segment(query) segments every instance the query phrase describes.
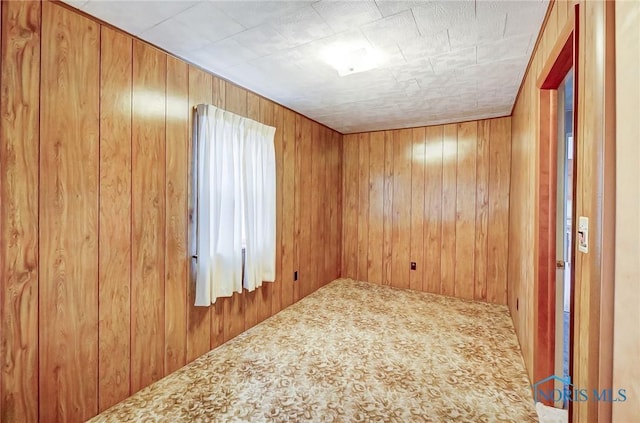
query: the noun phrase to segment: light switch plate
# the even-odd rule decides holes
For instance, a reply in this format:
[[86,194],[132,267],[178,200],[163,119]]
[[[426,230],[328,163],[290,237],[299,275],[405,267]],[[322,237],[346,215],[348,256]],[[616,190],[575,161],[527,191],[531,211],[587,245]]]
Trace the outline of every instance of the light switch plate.
[[583,253],[588,253],[588,234],[589,228],[588,230],[589,225],[588,218],[580,215],[578,223],[578,231],[577,236],[578,250]]

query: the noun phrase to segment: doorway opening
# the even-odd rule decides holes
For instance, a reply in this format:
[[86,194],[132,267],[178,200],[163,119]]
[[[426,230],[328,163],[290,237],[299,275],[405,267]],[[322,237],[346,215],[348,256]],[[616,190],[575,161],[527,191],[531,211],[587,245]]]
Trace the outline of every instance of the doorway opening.
[[555,282],[556,292],[555,357],[555,369],[554,374],[562,377],[555,380],[555,388],[560,392],[564,392],[564,396],[559,396],[554,402],[555,407],[567,409],[571,392],[571,386],[564,381],[570,376],[569,361],[570,342],[571,276],[572,260],[571,253],[572,249],[573,217],[573,164],[574,160],[573,147],[573,130],[574,116],[573,93],[573,70],[571,68],[557,90],[557,157],[556,190],[557,194],[556,209],[556,273]]
[[534,398],[546,405],[568,409],[570,419],[572,410],[571,393],[573,325],[574,258],[576,225],[574,204],[575,192],[576,122],[575,108],[579,73],[575,58],[577,51],[577,7],[560,33],[538,78],[539,96],[539,164],[537,179],[536,257],[535,298],[534,367],[533,372]]

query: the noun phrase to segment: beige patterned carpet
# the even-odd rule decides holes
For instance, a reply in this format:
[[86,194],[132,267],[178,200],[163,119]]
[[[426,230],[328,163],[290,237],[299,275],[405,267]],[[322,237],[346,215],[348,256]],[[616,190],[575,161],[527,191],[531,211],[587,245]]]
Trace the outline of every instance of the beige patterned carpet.
[[307,421],[330,422],[537,422],[533,400],[513,327],[506,307],[398,289],[340,278],[278,314],[94,418],[94,422],[131,422],[150,421],[173,422],[290,422]]

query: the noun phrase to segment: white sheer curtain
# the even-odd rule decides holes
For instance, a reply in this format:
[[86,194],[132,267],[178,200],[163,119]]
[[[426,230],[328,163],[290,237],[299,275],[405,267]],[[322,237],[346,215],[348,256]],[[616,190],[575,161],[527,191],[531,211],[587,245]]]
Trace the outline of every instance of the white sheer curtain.
[[[229,297],[235,292],[242,292],[242,287],[252,290],[261,285],[263,281],[273,281],[275,276],[275,153],[273,140],[275,132],[273,128],[209,105],[198,105],[194,125],[194,206],[195,212],[192,248],[196,261],[196,306],[207,306],[215,302],[217,297]],[[242,266],[243,232],[246,239],[244,285],[242,279],[243,270]]]

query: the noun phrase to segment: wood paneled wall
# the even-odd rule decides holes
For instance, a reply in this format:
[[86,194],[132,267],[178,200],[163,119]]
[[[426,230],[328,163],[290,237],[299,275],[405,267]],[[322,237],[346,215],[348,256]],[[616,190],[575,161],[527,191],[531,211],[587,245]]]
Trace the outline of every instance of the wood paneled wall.
[[[610,158],[615,135],[611,135],[612,99],[612,59],[613,3],[602,1],[572,1],[558,0],[551,3],[549,13],[514,107],[513,116],[510,221],[509,245],[510,249],[508,272],[509,288],[508,302],[529,374],[533,378],[534,360],[534,341],[536,297],[534,291],[537,275],[536,242],[540,144],[539,133],[539,92],[536,82],[566,21],[574,12],[574,5],[579,4],[578,59],[577,107],[576,146],[576,216],[589,216],[589,254],[576,252],[574,294],[575,298],[572,382],[574,386],[591,390],[609,388],[606,373],[611,373],[611,359],[606,357],[611,347],[610,306],[606,291],[614,285],[610,262],[613,252],[610,227],[612,202]],[[603,401],[574,402],[573,422],[608,421],[605,410],[611,406]]]
[[628,401],[613,405],[612,422],[634,421],[640,414],[640,325],[640,290],[637,285],[640,278],[640,206],[638,200],[640,196],[640,144],[637,140],[640,136],[640,122],[637,112],[640,108],[640,33],[637,29],[640,25],[640,2],[621,2],[615,2],[616,30],[616,149],[616,169],[618,177],[616,183],[616,229],[614,346],[613,347],[613,386],[627,389]]
[[[508,216],[510,170],[511,120],[507,117],[455,124],[345,135],[343,150],[343,276],[392,286],[497,303],[506,303],[507,296]],[[416,262],[417,270],[410,270],[410,262]]]
[[[0,190],[2,197],[0,220],[0,313],[1,319],[0,422],[82,421],[157,380],[281,310],[340,275],[342,136],[292,111],[205,72],[132,37],[86,17],[62,5],[48,2],[1,2]],[[219,300],[211,308],[193,307],[194,291],[188,261],[190,131],[193,106],[204,101],[276,127],[277,193],[277,280],[255,291]],[[300,273],[297,283],[292,279],[295,270]]]

